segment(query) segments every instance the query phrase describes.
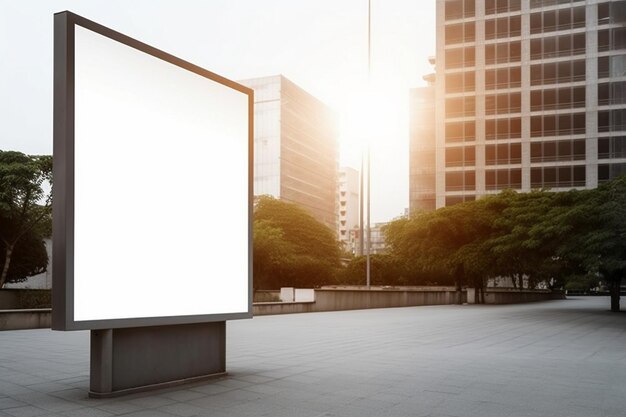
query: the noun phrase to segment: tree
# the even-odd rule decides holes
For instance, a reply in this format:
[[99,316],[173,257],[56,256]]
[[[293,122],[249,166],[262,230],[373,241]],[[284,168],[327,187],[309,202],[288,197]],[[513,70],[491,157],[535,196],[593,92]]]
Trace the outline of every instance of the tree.
[[600,274],[603,280],[608,284],[611,296],[611,311],[620,312],[620,286],[622,279],[626,273],[626,175],[602,185],[596,189],[577,192],[574,204],[553,220],[564,232],[560,237],[562,242],[559,246],[559,256],[566,259],[583,273]]
[[13,151],[0,151],[0,226],[0,245],[3,253],[0,266],[0,289],[7,282],[21,281],[31,274],[43,272],[47,265],[47,256],[43,256],[41,251],[44,237],[51,221],[51,194],[46,194],[43,187],[46,182],[52,183],[52,156],[28,156],[22,153]]
[[253,232],[254,256],[254,288],[277,288],[283,286],[308,287],[334,283],[341,255],[340,246],[332,230],[312,217],[307,211],[293,204],[266,196],[260,196],[255,203]]

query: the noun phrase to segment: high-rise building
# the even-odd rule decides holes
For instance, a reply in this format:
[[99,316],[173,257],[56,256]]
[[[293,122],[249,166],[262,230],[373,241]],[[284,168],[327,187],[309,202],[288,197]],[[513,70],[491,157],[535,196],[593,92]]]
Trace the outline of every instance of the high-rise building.
[[550,188],[556,191],[574,188],[592,188],[626,171],[626,1],[588,0],[437,0],[436,151],[437,177],[437,207],[465,201],[506,188],[526,191],[536,188]]
[[359,172],[353,168],[347,167],[342,167],[339,171],[338,187],[339,191],[339,214],[338,237],[339,241],[343,244],[345,250],[350,251],[350,230],[359,227]]
[[[384,222],[372,224],[370,229],[371,233],[370,250],[370,255],[379,254],[385,254],[387,250],[385,236],[382,229],[389,223]],[[359,235],[360,231],[358,227],[349,230],[349,243],[351,251],[354,255],[358,255],[360,252],[360,242]],[[367,241],[365,238],[364,243],[365,246],[362,254],[367,255]]]
[[338,125],[336,116],[326,105],[282,75],[243,80],[239,82],[254,89],[254,195],[270,195],[289,202],[295,203],[309,211],[316,219],[330,227],[334,233],[337,229],[338,206],[337,195],[338,155]]
[[[436,166],[435,162],[436,148],[435,119],[435,74],[429,74],[423,78],[428,82],[428,86],[410,90],[410,139],[409,162],[409,213],[425,210],[429,211],[436,209]],[[434,58],[430,61],[434,64]]]

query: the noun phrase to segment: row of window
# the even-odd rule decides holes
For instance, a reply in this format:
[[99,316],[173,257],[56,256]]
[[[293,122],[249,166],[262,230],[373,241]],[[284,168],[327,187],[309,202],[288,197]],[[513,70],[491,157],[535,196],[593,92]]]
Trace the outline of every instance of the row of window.
[[490,64],[514,62],[520,62],[521,58],[521,42],[517,41],[515,42],[508,42],[493,44],[489,44],[485,45],[485,63]]
[[471,190],[475,190],[476,186],[475,175],[475,171],[457,171],[455,172],[446,172],[445,181],[445,187],[446,191],[454,191]]
[[506,144],[488,145],[485,146],[485,161],[486,165],[521,164],[521,143],[504,143]]
[[446,0],[445,3],[445,20],[452,20],[461,18],[474,17],[475,13],[475,0]]
[[[575,165],[573,166],[531,167],[530,176],[531,188],[579,187],[584,186],[586,181],[586,165]],[[512,168],[510,169],[494,169],[485,171],[485,189],[490,190],[499,190],[509,188],[520,189],[522,185],[522,168]],[[458,171],[454,172],[446,172],[445,191],[465,191],[476,190],[476,176],[475,171]],[[626,164],[607,164],[598,166],[599,179],[607,179],[617,177],[621,171],[626,173]]]
[[626,81],[621,82],[603,83],[598,84],[598,105],[626,104]]
[[620,163],[616,164],[604,164],[598,165],[598,182],[605,182],[611,180],[620,176],[626,174],[626,163]]
[[581,134],[585,133],[586,120],[585,113],[575,113],[571,114],[531,116],[531,137],[556,136],[564,135]]
[[531,85],[541,85],[570,82],[583,81],[585,80],[586,70],[585,60],[577,60],[569,61],[556,62],[531,65],[530,71]]
[[578,86],[574,87],[565,87],[554,89],[535,90],[530,92],[531,111],[545,110],[562,109],[585,107],[585,102],[586,90],[585,86]]
[[521,35],[521,16],[519,15],[509,16],[495,19],[490,19],[485,21],[485,39],[490,40],[488,39],[505,38],[519,36]]
[[521,0],[485,0],[485,11],[487,15],[497,13],[502,13],[518,11],[521,9]]
[[[558,136],[578,134],[585,134],[586,116],[584,112],[553,115],[542,115],[532,116],[530,121],[531,137]],[[521,138],[521,118],[515,118],[485,119],[485,136],[486,140]],[[598,112],[598,132],[617,132],[626,131],[626,109],[615,109]],[[475,141],[476,137],[474,121],[445,123],[445,139],[447,143]]]
[[626,136],[620,136],[616,137],[598,138],[598,159],[626,158]]
[[500,139],[512,139],[521,138],[521,118],[517,117],[518,118],[506,118],[490,119],[485,121],[485,136],[487,140]]
[[467,48],[462,48],[450,49],[445,51],[445,58],[446,68],[452,68],[471,67],[475,65],[475,47],[469,47]]
[[567,30],[581,27],[585,27],[585,7],[581,6],[582,7],[568,8],[532,13],[530,16],[530,34],[544,33],[562,30]]
[[519,87],[521,84],[521,68],[518,66],[512,67],[487,70],[485,72],[485,85],[488,90],[494,89]]
[[475,116],[475,99],[474,95],[469,97],[464,97],[452,98],[446,99],[445,107],[445,111],[446,117],[452,117]]
[[553,162],[562,161],[585,160],[586,148],[585,139],[577,139],[575,140],[545,141],[546,142],[533,142],[530,144],[531,156],[531,162]]
[[598,4],[598,25],[610,24],[625,23],[626,21],[626,1],[623,0],[619,1],[612,1]]
[[473,42],[475,39],[475,22],[465,22],[467,23],[462,23],[447,25],[445,27],[445,44],[448,45],[457,43],[468,42]]
[[[531,161],[536,163],[584,160],[586,153],[585,139],[568,140],[535,142],[530,143]],[[494,165],[517,164],[521,163],[521,143],[501,143],[485,145],[485,165]],[[463,147],[452,147],[446,148],[445,158],[446,167],[473,166],[476,160],[474,146],[467,146]],[[602,159],[626,157],[626,137],[616,137],[612,138],[598,138],[598,157]]]
[[473,201],[476,199],[475,195],[463,195],[459,196],[446,196],[445,201],[445,205],[447,206],[451,206],[457,204],[459,204],[465,202]]
[[475,146],[467,146],[465,147],[460,147],[446,148],[445,155],[445,161],[446,167],[471,166],[475,165]]
[[446,93],[451,93],[471,91],[475,91],[475,72],[471,71],[472,72],[454,73],[445,75],[445,83]]
[[567,4],[573,3],[582,2],[581,0],[530,0],[530,7],[533,8],[538,8],[556,5]]
[[567,34],[556,36],[531,39],[530,44],[530,49],[531,59],[541,59],[579,55],[585,53],[586,45],[586,40],[585,33]]
[[485,186],[486,190],[500,190],[509,188],[514,189],[521,189],[521,169],[517,168],[518,169],[509,169],[487,170],[485,172]]
[[598,31],[598,52],[626,49],[626,27],[616,28],[606,29]]
[[521,112],[521,94],[520,92],[506,93],[494,95],[485,95],[485,111],[487,115],[497,114],[516,113]]
[[607,110],[598,112],[598,132],[607,132],[626,131],[626,109],[616,109],[614,110]]
[[544,188],[567,187],[585,186],[586,178],[586,167],[583,165],[578,165],[576,166],[542,167],[532,167],[530,172],[531,188]]
[[622,55],[604,56],[598,58],[598,78],[617,77],[626,76],[626,54]]

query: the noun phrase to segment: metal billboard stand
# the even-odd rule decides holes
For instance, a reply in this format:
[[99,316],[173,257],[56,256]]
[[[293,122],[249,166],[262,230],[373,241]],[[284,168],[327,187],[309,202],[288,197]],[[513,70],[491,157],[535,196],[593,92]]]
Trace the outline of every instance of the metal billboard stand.
[[[250,89],[91,21],[66,11],[54,15],[54,187],[53,212],[54,256],[52,328],[56,330],[90,330],[90,397],[103,398],[200,381],[226,375],[226,320],[252,318],[252,241],[251,237],[252,199],[252,181],[253,93]],[[154,317],[118,318],[80,321],[75,319],[74,310],[74,136],[75,100],[74,45],[76,24],[113,40],[216,82],[247,95],[248,185],[248,242],[247,311],[236,310],[227,313]]]

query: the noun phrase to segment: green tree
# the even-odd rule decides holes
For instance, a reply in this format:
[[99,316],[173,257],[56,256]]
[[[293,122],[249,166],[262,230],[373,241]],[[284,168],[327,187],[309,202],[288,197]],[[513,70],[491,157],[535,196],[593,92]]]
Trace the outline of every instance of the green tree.
[[13,151],[0,151],[0,247],[2,254],[0,268],[0,289],[7,282],[20,281],[33,274],[45,271],[47,264],[47,256],[42,256],[43,238],[49,231],[49,226],[51,219],[51,193],[47,195],[43,187],[46,182],[52,183],[52,156],[28,156],[22,153]]
[[261,196],[256,201],[254,213],[254,288],[259,289],[271,289],[283,286],[308,287],[334,283],[339,266],[341,252],[334,231],[315,219],[305,210],[296,205],[267,196]]
[[577,191],[575,200],[569,209],[563,211],[553,220],[563,232],[560,237],[562,242],[559,246],[559,256],[568,260],[574,266],[583,273],[600,274],[602,280],[608,284],[611,296],[611,311],[620,311],[620,288],[621,282],[626,272],[626,176],[622,176],[593,190]]

